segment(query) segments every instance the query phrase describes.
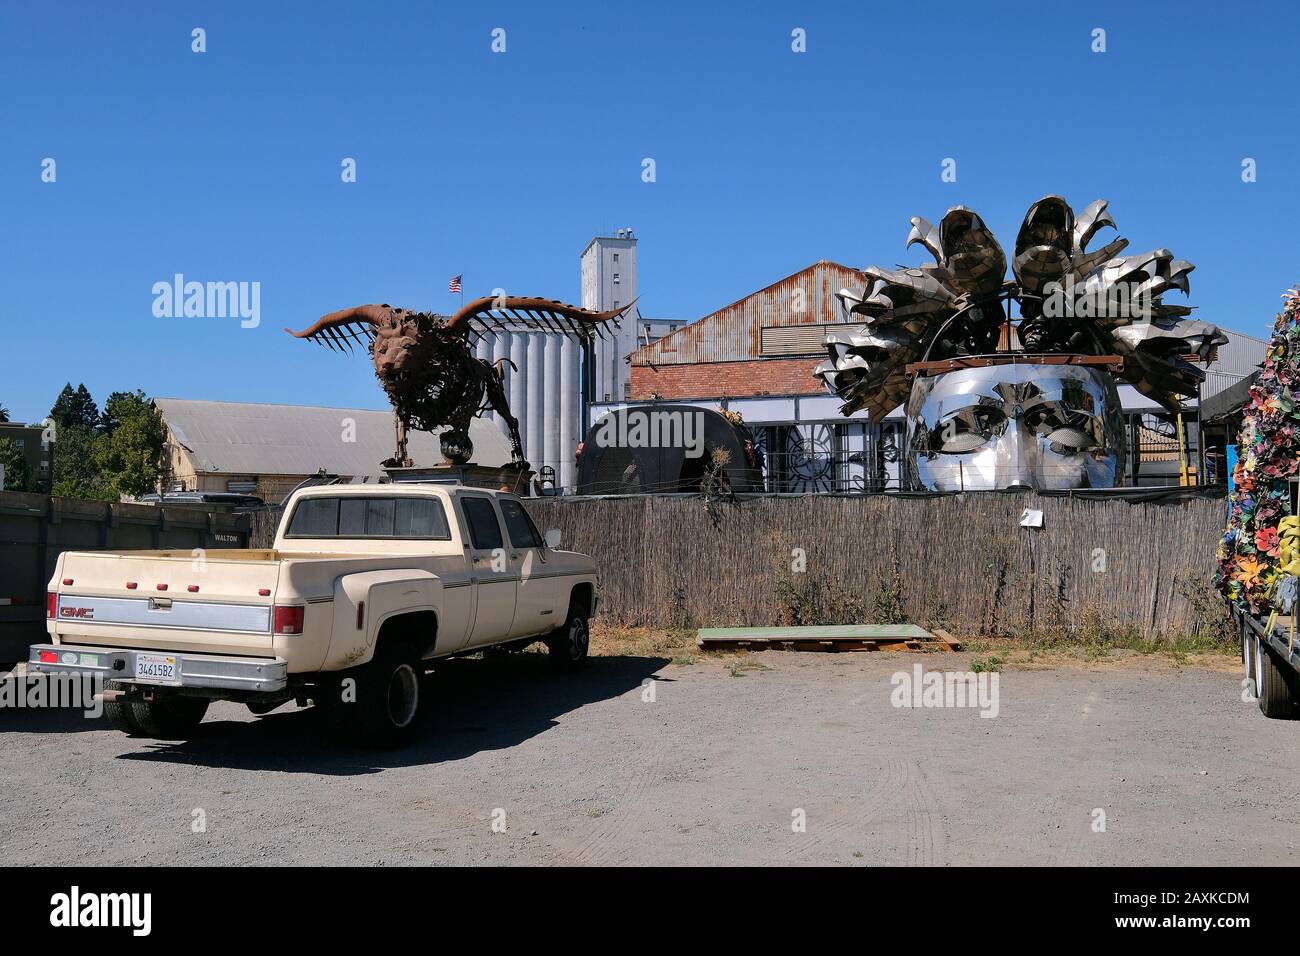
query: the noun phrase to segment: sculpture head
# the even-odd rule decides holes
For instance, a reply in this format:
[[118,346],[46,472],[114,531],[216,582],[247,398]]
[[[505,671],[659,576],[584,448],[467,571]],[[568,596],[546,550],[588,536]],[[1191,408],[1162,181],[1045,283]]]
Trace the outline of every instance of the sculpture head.
[[386,318],[375,326],[372,356],[376,376],[391,398],[403,390],[452,387],[460,376],[455,374],[463,362],[465,348],[460,336],[449,331],[445,320],[431,314],[395,309]]
[[395,309],[393,314],[376,329],[373,347],[373,357],[376,374],[382,379],[391,379],[415,366],[414,357],[418,349],[420,336],[414,314]]
[[1019,487],[1046,489],[1109,487],[1121,483],[1125,462],[1125,426],[1119,396],[1110,373],[1097,366],[1020,363],[962,369],[915,379],[907,406],[906,454],[912,482],[922,488],[941,491],[984,490]]

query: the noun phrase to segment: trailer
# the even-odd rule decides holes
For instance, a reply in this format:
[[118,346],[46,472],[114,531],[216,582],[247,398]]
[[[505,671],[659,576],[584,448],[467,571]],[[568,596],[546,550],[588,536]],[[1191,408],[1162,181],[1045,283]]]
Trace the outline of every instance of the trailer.
[[58,558],[65,550],[88,551],[119,549],[196,549],[247,548],[251,523],[248,514],[234,514],[227,505],[156,505],[94,501],[15,492],[0,492],[0,671],[8,670],[15,662],[28,660],[28,647],[46,639],[46,590]]
[[1300,641],[1295,640],[1293,629],[1296,623],[1292,617],[1279,615],[1272,619],[1252,615],[1234,606],[1232,612],[1238,626],[1245,680],[1256,695],[1261,712],[1267,717],[1277,719],[1296,719],[1300,714]]

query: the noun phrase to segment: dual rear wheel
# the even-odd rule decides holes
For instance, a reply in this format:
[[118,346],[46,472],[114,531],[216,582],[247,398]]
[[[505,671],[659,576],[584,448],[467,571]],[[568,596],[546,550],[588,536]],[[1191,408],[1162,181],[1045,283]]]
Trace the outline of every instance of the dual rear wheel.
[[116,728],[131,735],[176,740],[186,739],[192,736],[206,714],[210,701],[205,698],[173,696],[160,698],[150,701],[112,701],[104,703],[104,713]]
[[1275,719],[1291,719],[1297,716],[1296,699],[1300,697],[1300,677],[1250,626],[1243,623],[1241,630],[1242,658],[1245,675],[1253,684],[1261,712],[1267,717]]

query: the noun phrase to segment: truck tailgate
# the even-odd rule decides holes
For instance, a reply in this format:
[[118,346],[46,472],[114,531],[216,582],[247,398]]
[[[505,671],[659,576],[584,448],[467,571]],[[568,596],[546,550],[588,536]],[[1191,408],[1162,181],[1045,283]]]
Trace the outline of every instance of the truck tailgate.
[[51,630],[60,643],[103,646],[184,650],[206,653],[274,656],[271,615],[281,563],[273,557],[247,552],[223,552],[207,551],[200,556],[161,552],[156,554],[93,552],[75,552],[64,555],[62,579],[54,582],[58,595]]

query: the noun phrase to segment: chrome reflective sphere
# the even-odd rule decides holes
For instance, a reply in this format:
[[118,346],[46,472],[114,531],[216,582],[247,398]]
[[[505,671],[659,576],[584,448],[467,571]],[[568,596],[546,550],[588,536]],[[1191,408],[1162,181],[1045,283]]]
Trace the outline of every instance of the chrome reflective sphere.
[[941,491],[1005,489],[1009,488],[1062,489],[1113,487],[1122,482],[1125,463],[1125,427],[1119,395],[1110,373],[1094,366],[1036,364],[1028,362],[958,370],[935,376],[916,376],[907,405],[907,457],[912,487]]
[[469,462],[473,454],[473,445],[467,432],[454,429],[448,429],[440,434],[440,450],[449,463],[456,465],[462,465]]

